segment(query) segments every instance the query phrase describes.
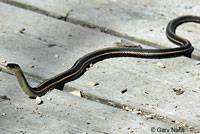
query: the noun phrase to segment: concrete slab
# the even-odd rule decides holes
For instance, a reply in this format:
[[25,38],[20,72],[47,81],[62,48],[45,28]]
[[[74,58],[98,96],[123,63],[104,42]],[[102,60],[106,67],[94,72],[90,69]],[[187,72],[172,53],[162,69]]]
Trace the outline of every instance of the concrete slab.
[[[178,58],[161,60],[152,60],[129,58],[121,58],[106,60],[89,69],[80,79],[66,84],[70,87],[81,90],[85,97],[92,97],[98,100],[110,101],[141,110],[166,117],[171,121],[175,120],[174,126],[177,122],[187,124],[186,128],[191,127],[199,131],[199,96],[199,87],[197,86],[199,73],[197,72],[199,65],[198,67],[197,61],[188,59],[183,57]],[[120,38],[115,37],[101,33],[97,30],[92,30],[40,15],[7,5],[0,3],[0,15],[2,19],[1,24],[1,44],[2,48],[0,53],[3,60],[15,62],[20,64],[26,72],[29,72],[31,78],[42,80],[61,72],[67,68],[71,67],[76,60],[85,54],[94,50],[109,46],[113,46],[114,42],[120,41]],[[87,85],[90,81],[99,83],[99,86],[92,87]],[[161,68],[157,66],[157,62],[163,63],[167,68]],[[185,93],[177,95],[175,91],[180,89]],[[124,94],[120,92],[126,88],[128,88],[128,92]],[[17,16],[17,18],[13,18],[7,14],[12,12],[12,16]],[[54,57],[57,53],[60,57],[58,58]],[[29,68],[29,65],[34,65],[34,68]],[[23,34],[19,32],[24,28]],[[182,81],[184,77],[188,77],[182,82]],[[17,84],[16,81],[11,83]],[[143,46],[144,48],[148,48],[147,46]],[[62,65],[63,61],[66,65]]]
[[[128,0],[124,1],[116,0],[98,0],[92,1],[88,0],[84,1],[78,0],[77,1],[71,0],[66,1],[64,0],[60,0],[59,2],[52,0],[43,1],[37,0],[32,1],[16,0],[0,0],[8,3],[20,6],[27,9],[32,10],[32,6],[38,8],[35,11],[43,13],[42,11],[44,10],[46,14],[56,17],[66,17],[67,21],[74,23],[81,24],[90,27],[96,27],[107,33],[129,39],[133,41],[160,48],[169,47],[174,47],[168,40],[165,36],[165,29],[167,25],[170,20],[181,15],[198,15],[200,7],[200,2],[197,0],[186,1],[182,0],[172,1],[174,0],[155,1],[157,0],[152,1],[146,0],[136,1]],[[194,24],[185,24],[179,28],[177,33],[182,36],[189,39],[192,43],[196,49],[192,56],[196,59],[200,59],[199,46],[199,41],[198,36],[199,34],[198,25]]]
[[[164,123],[139,116],[135,113],[131,113],[115,108],[91,101],[65,93],[55,90],[45,96],[42,97],[43,103],[40,105],[36,105],[34,99],[27,99],[27,97],[23,95],[21,91],[16,84],[13,84],[13,81],[15,81],[15,77],[2,72],[0,72],[0,77],[2,80],[0,83],[0,95],[6,96],[11,100],[0,100],[0,123],[1,121],[0,129],[0,133],[5,133],[11,134],[16,133],[28,133],[32,134],[37,133],[45,134],[62,133],[70,134],[71,133],[83,134],[90,133],[98,134],[105,133],[127,134],[134,133],[142,133],[147,134],[151,133],[153,126],[156,130],[159,134],[159,128],[169,129],[170,133],[172,130],[170,129],[179,129],[172,125],[168,125]],[[192,133],[184,130],[186,134]]]

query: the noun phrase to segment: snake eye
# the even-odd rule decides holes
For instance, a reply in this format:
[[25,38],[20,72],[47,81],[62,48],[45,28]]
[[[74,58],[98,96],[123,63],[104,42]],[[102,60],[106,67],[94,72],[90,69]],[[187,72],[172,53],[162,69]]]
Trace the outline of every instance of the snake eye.
[[15,68],[18,68],[19,66],[19,65],[14,63],[11,63],[7,64],[6,68],[9,70],[11,70]]

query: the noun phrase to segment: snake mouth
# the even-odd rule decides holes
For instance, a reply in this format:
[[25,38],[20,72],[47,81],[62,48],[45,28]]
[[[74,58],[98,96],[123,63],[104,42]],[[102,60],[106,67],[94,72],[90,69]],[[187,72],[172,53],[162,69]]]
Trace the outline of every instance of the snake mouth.
[[9,70],[11,70],[15,68],[19,68],[19,65],[18,64],[10,63],[8,64],[7,64],[6,68]]

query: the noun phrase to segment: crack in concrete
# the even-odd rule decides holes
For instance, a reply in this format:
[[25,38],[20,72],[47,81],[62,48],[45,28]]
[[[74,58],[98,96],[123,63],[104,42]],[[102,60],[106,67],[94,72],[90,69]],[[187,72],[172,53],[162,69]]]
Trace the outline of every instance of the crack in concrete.
[[0,2],[4,3],[17,7],[31,11],[41,14],[55,18],[58,18],[56,19],[61,18],[62,18],[62,16],[52,12],[47,11],[43,9],[33,6],[19,2],[11,0],[0,0]]
[[146,118],[147,120],[150,119],[151,119],[163,122],[164,123],[175,126],[176,127],[185,129],[185,130],[199,134],[200,132],[200,130],[196,129],[196,128],[189,125],[181,121],[175,120],[166,116],[164,116],[157,114],[145,111],[140,109],[134,108],[130,106],[125,105],[115,101],[102,98],[101,98],[98,96],[94,96],[94,94],[85,93],[84,91],[81,91],[81,97],[85,98],[86,99],[100,103],[106,105],[117,108],[125,110],[125,111],[133,113]]

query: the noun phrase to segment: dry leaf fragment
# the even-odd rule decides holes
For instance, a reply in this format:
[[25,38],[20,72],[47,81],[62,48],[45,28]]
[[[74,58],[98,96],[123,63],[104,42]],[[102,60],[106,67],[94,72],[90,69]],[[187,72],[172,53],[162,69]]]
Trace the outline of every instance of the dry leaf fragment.
[[180,89],[177,89],[173,88],[173,91],[176,92],[176,95],[180,95],[184,93],[184,91]]
[[7,99],[6,104],[11,105],[11,101],[9,99],[8,101]]
[[24,28],[22,28],[19,32],[23,34],[26,29]]
[[134,43],[129,42],[125,40],[121,40],[121,42],[115,42],[115,45],[118,47],[131,47],[137,49],[142,49],[142,46],[134,44]]

